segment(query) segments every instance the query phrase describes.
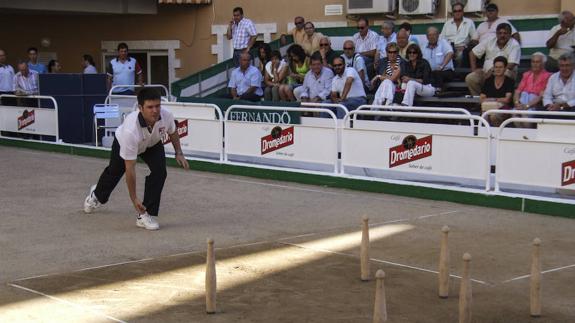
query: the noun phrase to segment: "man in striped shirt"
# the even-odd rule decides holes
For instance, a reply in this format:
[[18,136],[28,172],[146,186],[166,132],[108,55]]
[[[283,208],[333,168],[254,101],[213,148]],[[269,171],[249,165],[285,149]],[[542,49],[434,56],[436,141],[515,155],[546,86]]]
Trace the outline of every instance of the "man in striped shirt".
[[19,71],[14,77],[14,90],[16,95],[37,95],[39,91],[38,84],[38,72],[33,70],[29,69],[27,61],[19,61],[18,66]]
[[368,79],[374,74],[374,59],[378,44],[380,39],[379,35],[375,32],[369,29],[368,19],[364,17],[359,17],[357,24],[358,32],[354,34],[353,39],[355,46],[355,52],[360,54],[363,58],[367,67]]
[[257,32],[254,23],[249,19],[243,17],[243,10],[240,6],[233,9],[233,18],[230,22],[227,31],[227,36],[228,40],[232,40],[234,50],[233,57],[234,66],[239,67],[239,61],[241,53],[248,53],[255,43],[257,36]]

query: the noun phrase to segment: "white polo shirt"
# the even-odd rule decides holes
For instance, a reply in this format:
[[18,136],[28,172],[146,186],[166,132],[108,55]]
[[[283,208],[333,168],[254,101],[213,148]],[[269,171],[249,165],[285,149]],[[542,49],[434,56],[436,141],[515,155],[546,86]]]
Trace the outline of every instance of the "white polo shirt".
[[453,43],[457,47],[465,46],[473,39],[477,39],[478,35],[473,21],[469,18],[463,17],[462,21],[458,27],[453,18],[452,18],[445,23],[441,32],[441,36],[447,40],[448,42]]
[[175,122],[172,113],[161,107],[159,120],[155,123],[151,132],[149,131],[146,123],[140,111],[135,111],[129,114],[115,132],[116,137],[120,146],[120,156],[125,160],[136,160],[138,155],[146,151],[148,147],[152,147],[162,140],[163,136],[173,134],[176,130]]
[[[554,47],[549,50],[549,56],[557,60],[558,60],[561,55],[565,53],[572,53],[574,48],[570,47],[575,45],[575,32],[572,28],[570,31],[565,34],[559,36],[556,43]],[[560,24],[553,27],[549,32],[547,36],[546,41],[553,37],[558,30],[562,28]]]
[[0,63],[0,92],[13,92],[14,90],[14,75],[15,75],[13,67],[9,65],[1,65]]
[[498,25],[502,23],[508,23],[511,27],[512,30],[511,35],[517,33],[516,28],[506,19],[499,17],[491,23],[487,21],[482,22],[477,28],[476,30],[479,42],[486,41],[496,37],[496,30]]
[[479,58],[485,55],[485,61],[482,69],[486,72],[492,68],[494,59],[499,56],[504,56],[508,61],[508,63],[514,63],[518,65],[520,63],[521,55],[521,49],[519,44],[514,38],[510,38],[509,40],[503,48],[499,48],[497,45],[497,38],[493,38],[491,39],[480,43],[473,48],[472,52]]
[[355,69],[351,67],[346,67],[344,72],[341,76],[339,75],[335,75],[332,81],[332,87],[331,91],[336,92],[341,95],[345,86],[346,81],[349,77],[353,77],[353,82],[349,92],[348,93],[347,98],[358,97],[366,97],[366,95],[361,78]]

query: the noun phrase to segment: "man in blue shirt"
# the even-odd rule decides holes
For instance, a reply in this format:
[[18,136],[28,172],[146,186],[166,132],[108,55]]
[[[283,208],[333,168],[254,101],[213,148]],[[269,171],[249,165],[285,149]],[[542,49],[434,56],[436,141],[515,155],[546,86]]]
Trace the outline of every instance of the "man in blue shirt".
[[30,47],[27,52],[28,52],[29,61],[28,64],[29,69],[37,72],[40,74],[47,73],[47,69],[46,66],[38,62],[38,49],[34,47]]
[[263,91],[261,87],[262,81],[262,75],[260,71],[250,63],[251,57],[249,53],[242,53],[240,56],[240,66],[232,71],[231,77],[228,86],[230,89],[230,93],[227,97],[236,100],[260,101],[263,95]]
[[439,38],[439,30],[434,27],[429,27],[426,34],[428,43],[423,46],[422,49],[423,58],[427,60],[431,67],[433,80],[432,85],[438,89],[443,89],[444,82],[448,81],[454,77],[454,67],[452,59],[454,54],[453,48],[447,40]]

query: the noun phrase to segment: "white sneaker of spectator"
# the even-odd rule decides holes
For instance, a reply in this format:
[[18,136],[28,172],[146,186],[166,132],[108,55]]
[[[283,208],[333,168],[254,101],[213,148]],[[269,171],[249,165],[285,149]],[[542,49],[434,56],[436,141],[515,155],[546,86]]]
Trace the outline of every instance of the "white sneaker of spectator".
[[157,230],[159,229],[159,225],[157,221],[151,216],[146,212],[147,213],[141,214],[140,214],[136,222],[136,226],[144,228],[148,230]]

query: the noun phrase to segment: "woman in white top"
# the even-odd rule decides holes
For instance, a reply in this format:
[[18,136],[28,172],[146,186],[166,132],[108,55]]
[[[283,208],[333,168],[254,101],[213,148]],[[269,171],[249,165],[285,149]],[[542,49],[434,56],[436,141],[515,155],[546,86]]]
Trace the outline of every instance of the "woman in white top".
[[280,101],[279,91],[279,87],[283,82],[287,75],[288,67],[287,63],[281,58],[281,53],[277,50],[271,51],[271,60],[265,64],[265,70],[264,81],[265,85],[264,96],[264,100],[269,101]]
[[86,74],[96,74],[98,73],[96,67],[95,69],[95,64],[93,59],[91,55],[85,54],[87,55],[83,55],[83,60],[82,64],[84,68],[83,73]]

